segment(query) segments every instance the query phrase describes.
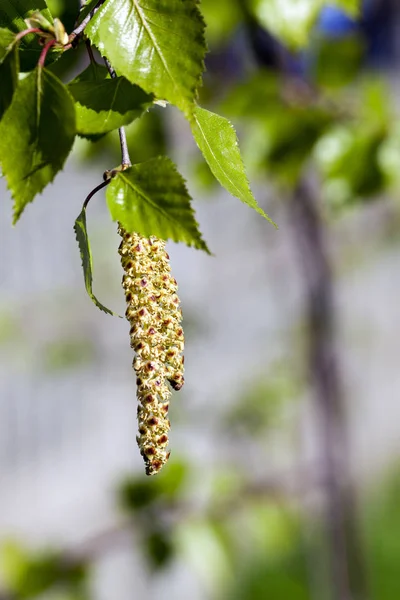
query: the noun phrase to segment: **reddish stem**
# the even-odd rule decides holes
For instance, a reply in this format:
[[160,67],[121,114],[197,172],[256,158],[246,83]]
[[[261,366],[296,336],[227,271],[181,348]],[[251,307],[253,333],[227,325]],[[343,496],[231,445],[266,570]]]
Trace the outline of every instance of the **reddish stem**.
[[85,210],[87,206],[92,197],[100,190],[108,185],[111,181],[111,176],[110,178],[106,180],[94,188],[89,194],[85,200],[83,206]]
[[41,29],[37,28],[32,28],[19,32],[16,36],[15,41],[19,41],[21,39],[25,36],[29,34],[38,33],[43,33]]
[[41,53],[39,58],[38,65],[40,67],[44,67],[46,57],[48,52],[51,47],[57,43],[58,42],[54,39],[50,39],[45,45]]

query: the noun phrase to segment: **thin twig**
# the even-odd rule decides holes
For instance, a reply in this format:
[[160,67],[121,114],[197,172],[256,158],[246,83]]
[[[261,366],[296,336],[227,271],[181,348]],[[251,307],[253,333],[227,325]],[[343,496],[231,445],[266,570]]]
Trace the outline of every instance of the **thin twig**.
[[51,47],[54,46],[57,42],[58,41],[54,39],[50,39],[45,45],[40,55],[38,63],[38,66],[43,67],[44,67],[47,54]]
[[[122,165],[124,169],[128,168],[132,165],[129,153],[125,129],[126,128],[122,127],[118,129],[119,135],[121,151]],[[109,72],[112,78],[116,78],[117,74],[110,63],[107,58],[104,58],[104,61]]]
[[97,64],[95,59],[91,45],[90,40],[86,40],[86,48],[91,64],[93,64],[93,65]]
[[110,183],[111,179],[112,178],[109,178],[104,181],[96,187],[90,192],[85,200],[83,205],[83,209],[86,209],[87,206],[92,197],[100,190],[105,187]]
[[76,26],[69,36],[69,40],[72,44],[76,39],[76,38],[82,34],[85,28],[93,17],[95,13],[99,10],[100,6],[104,3],[104,0],[99,0],[99,1],[92,11],[85,17],[81,23]]
[[43,33],[43,31],[39,28],[29,28],[31,29],[24,30],[18,33],[15,38],[13,42],[19,41],[21,39],[25,36],[29,34],[39,33]]

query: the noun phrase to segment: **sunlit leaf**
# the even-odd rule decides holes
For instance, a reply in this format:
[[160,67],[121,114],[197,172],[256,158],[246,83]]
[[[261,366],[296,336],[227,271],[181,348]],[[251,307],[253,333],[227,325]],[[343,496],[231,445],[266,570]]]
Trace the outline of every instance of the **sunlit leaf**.
[[0,123],[0,165],[6,178],[14,200],[14,222],[16,222],[27,204],[50,183],[61,169],[72,147],[75,135],[75,112],[73,100],[61,81],[45,69],[37,68],[21,81],[16,90],[11,104]]
[[233,195],[255,210],[274,225],[276,225],[258,205],[251,191],[239,149],[236,133],[231,123],[225,118],[196,106],[192,130],[195,140],[216,179]]
[[129,169],[116,175],[107,188],[107,200],[110,212],[113,219],[120,222],[125,229],[131,232],[135,231],[145,236],[154,235],[162,239],[185,243],[208,252],[208,249],[200,234],[191,203],[191,199],[186,187],[185,182],[173,163],[167,157],[160,157],[133,166]]
[[191,117],[198,88],[201,82],[204,55],[206,50],[204,35],[204,23],[198,8],[198,0],[107,0],[98,11],[85,29],[86,34],[102,55],[106,56],[119,74],[124,76],[133,83],[140,85],[145,91],[178,106],[189,118]]

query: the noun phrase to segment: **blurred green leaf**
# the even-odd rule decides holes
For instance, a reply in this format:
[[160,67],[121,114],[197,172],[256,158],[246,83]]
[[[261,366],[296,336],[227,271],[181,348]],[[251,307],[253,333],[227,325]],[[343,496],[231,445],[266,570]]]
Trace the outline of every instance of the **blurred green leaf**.
[[315,147],[315,156],[318,167],[323,177],[323,194],[328,203],[335,208],[357,203],[364,199],[370,198],[382,192],[387,184],[387,178],[382,161],[383,152],[389,134],[392,117],[392,112],[388,100],[389,95],[386,85],[380,81],[370,80],[361,85],[357,101],[358,110],[328,130]]
[[226,96],[221,106],[221,110],[229,115],[242,119],[247,122],[263,120],[272,107],[276,111],[276,107],[281,105],[283,101],[282,86],[283,81],[277,73],[264,69],[259,69],[255,74],[233,87]]
[[356,17],[360,15],[361,6],[362,0],[325,0],[325,4],[333,4],[345,11],[349,16]]
[[87,570],[85,565],[76,563],[67,566],[59,554],[51,551],[42,551],[34,553],[30,553],[13,541],[8,541],[1,546],[1,564],[3,579],[7,589],[18,598],[23,599],[34,598],[41,594],[50,590],[55,586],[64,586],[71,589],[78,590],[85,586]]
[[207,26],[206,31],[206,36],[207,40],[211,45],[216,44],[220,44],[227,40],[237,26],[241,25],[242,13],[240,5],[240,0],[212,0],[202,0],[201,6]]
[[176,460],[168,462],[168,468],[164,470],[154,478],[143,478],[142,476],[127,479],[121,485],[118,492],[118,497],[121,508],[128,512],[134,512],[147,508],[155,502],[162,500],[172,501],[177,499],[182,493],[187,480],[189,470],[186,463]]
[[378,160],[379,166],[383,173],[389,186],[393,186],[396,188],[400,187],[400,121],[393,121],[389,134],[380,147],[378,153]]
[[364,531],[364,538],[366,542],[366,554],[369,579],[371,590],[371,598],[378,600],[391,600],[400,597],[400,579],[398,575],[398,567],[400,559],[400,512],[398,508],[398,500],[400,496],[400,469],[397,467],[379,483],[375,481],[370,488],[370,492],[364,507],[363,515]]
[[297,50],[309,44],[311,31],[317,19],[322,8],[326,5],[331,4],[335,4],[340,8],[344,10],[354,17],[359,13],[360,0],[250,0],[250,6],[259,23],[291,48]]
[[226,426],[253,436],[262,435],[269,429],[276,425],[278,421],[282,418],[283,412],[287,405],[299,395],[299,382],[295,381],[285,368],[277,366],[267,378],[261,375],[259,379],[252,377],[251,382],[244,387],[236,402],[232,404],[226,418]]
[[296,80],[284,82],[275,74],[262,70],[258,74],[231,91],[223,104],[223,109],[239,118],[245,126],[245,132],[243,150],[244,159],[253,173],[269,174],[277,181],[291,187],[296,185],[311,155],[313,147],[320,137],[335,118],[333,110],[320,104],[311,93],[309,87]]
[[22,326],[18,320],[16,313],[10,309],[7,305],[0,307],[0,345],[10,342],[21,339],[22,330]]
[[315,54],[315,62],[313,66],[314,77],[317,85],[330,88],[337,88],[351,83],[356,77],[360,70],[365,51],[365,44],[363,40],[359,35],[351,34],[341,38],[321,38],[313,48],[313,54]]
[[165,567],[170,563],[174,556],[175,550],[171,534],[168,532],[160,529],[149,533],[145,538],[145,553],[146,553],[151,566],[155,569],[159,570]]
[[290,47],[296,49],[306,46],[309,41],[310,32],[318,16],[323,4],[323,0],[251,0],[250,5],[254,13],[260,24]]
[[315,150],[315,155],[323,176],[323,194],[330,205],[335,208],[340,208],[347,204],[353,204],[361,200],[378,194],[384,187],[385,177],[380,165],[379,156],[381,146],[385,138],[385,133],[381,131],[370,131],[359,128],[350,128],[336,127],[320,140]]
[[[307,559],[302,542],[301,524],[299,518],[282,503],[277,503],[265,497],[256,501],[248,501],[242,505],[241,511],[232,520],[236,530],[237,550],[235,569],[235,576],[228,588],[224,590],[225,596],[237,600],[262,600],[266,599],[281,600],[311,600],[311,594],[308,577]],[[246,536],[241,535],[246,530]]]
[[60,339],[47,344],[41,349],[41,359],[44,369],[52,372],[70,369],[76,369],[84,368],[94,360],[96,349],[93,342],[86,338],[81,339]]
[[258,159],[259,168],[272,175],[276,180],[294,187],[302,175],[302,171],[310,157],[314,146],[331,121],[331,116],[325,110],[314,107],[290,106],[283,105],[271,111],[266,115],[264,121],[252,130],[255,134],[257,140],[263,138]]
[[198,575],[202,584],[208,592],[207,597],[215,596],[215,590],[221,589],[225,589],[226,582],[231,580],[233,573],[231,561],[231,549],[228,549],[220,533],[215,527],[213,521],[197,519],[191,519],[181,523],[177,531],[177,548],[180,554],[184,559],[195,571]]
[[299,558],[291,563],[285,563],[272,567],[265,567],[265,563],[261,559],[249,566],[247,571],[240,573],[235,582],[234,586],[228,592],[230,600],[265,600],[270,598],[274,600],[312,600],[312,597],[307,578],[306,564],[304,559]]

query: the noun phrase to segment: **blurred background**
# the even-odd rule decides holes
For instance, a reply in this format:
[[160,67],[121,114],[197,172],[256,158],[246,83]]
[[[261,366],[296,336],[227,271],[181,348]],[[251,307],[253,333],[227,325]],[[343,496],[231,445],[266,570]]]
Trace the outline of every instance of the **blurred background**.
[[[102,180],[102,172],[120,163],[117,134],[95,143],[79,139],[64,171],[26,211],[15,229],[11,225],[11,203],[4,180],[0,180],[0,482],[0,600],[31,598],[63,600],[157,599],[232,600],[397,600],[400,596],[400,369],[400,277],[400,121],[398,116],[400,4],[394,0],[365,0],[360,17],[340,10],[339,5],[354,6],[352,1],[322,7],[321,0],[202,0],[209,50],[201,104],[230,118],[236,127],[256,200],[280,226],[278,231],[218,187],[192,141],[189,127],[174,107],[156,108],[128,129],[129,146],[135,163],[168,152],[186,176],[200,225],[213,257],[173,243],[169,248],[173,272],[179,284],[184,317],[186,385],[171,401],[171,459],[160,475],[147,479],[136,444],[136,395],[127,321],[99,313],[85,293],[78,249],[72,227],[88,192]],[[124,308],[116,228],[108,216],[102,194],[89,204],[88,225],[94,259],[94,291],[101,301],[122,315]],[[87,65],[86,54],[70,51],[51,68],[67,82]],[[79,2],[47,0],[52,11],[72,31]]]

